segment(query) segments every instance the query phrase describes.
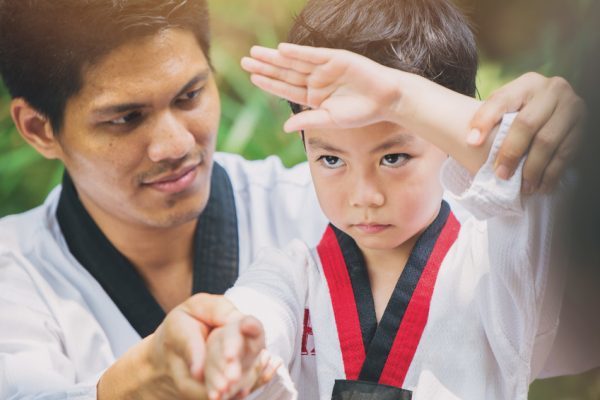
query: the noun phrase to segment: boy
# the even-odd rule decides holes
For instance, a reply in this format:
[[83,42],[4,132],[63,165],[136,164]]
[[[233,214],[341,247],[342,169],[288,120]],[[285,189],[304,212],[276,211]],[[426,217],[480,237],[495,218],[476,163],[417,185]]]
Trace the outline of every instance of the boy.
[[[281,252],[267,250],[226,295],[238,309],[259,319],[264,325],[269,351],[282,357],[303,399],[344,399],[526,399],[529,383],[539,373],[556,331],[558,307],[550,289],[555,279],[550,268],[553,198],[549,196],[520,197],[520,172],[507,182],[495,178],[493,167],[498,148],[513,119],[506,115],[495,136],[480,150],[465,145],[470,121],[480,103],[469,97],[475,93],[476,53],[473,37],[460,13],[447,1],[317,1],[310,1],[289,34],[293,43],[350,50],[368,58],[345,51],[282,45],[276,51],[257,47],[242,64],[258,87],[291,101],[296,114],[285,124],[286,131],[302,130],[313,180],[322,209],[331,222],[316,250],[296,241]],[[207,386],[223,391],[223,363],[213,351],[206,366]],[[441,181],[474,216],[460,224],[443,199]],[[463,95],[444,89],[426,79],[403,71],[415,72]]]

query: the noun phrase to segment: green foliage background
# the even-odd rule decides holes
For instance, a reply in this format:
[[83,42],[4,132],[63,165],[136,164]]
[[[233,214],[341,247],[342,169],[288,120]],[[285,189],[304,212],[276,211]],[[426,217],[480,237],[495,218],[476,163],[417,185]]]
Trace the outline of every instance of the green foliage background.
[[[526,71],[532,70],[548,75],[560,75],[566,77],[576,88],[586,83],[580,82],[579,72],[591,53],[600,50],[598,26],[600,19],[598,0],[589,0],[456,0],[473,21],[483,61],[479,72],[478,85],[482,98],[488,97],[491,91]],[[295,14],[301,9],[306,0],[209,0],[212,16],[213,40],[212,59],[218,75],[223,111],[218,143],[219,150],[239,153],[250,159],[260,159],[272,154],[278,154],[288,166],[304,160],[302,145],[296,136],[282,134],[281,127],[289,113],[286,103],[255,90],[239,66],[239,60],[253,44],[273,46],[285,39],[286,32]],[[40,203],[49,191],[61,180],[62,168],[58,162],[44,160],[25,144],[14,129],[9,112],[9,95],[0,83],[0,216],[26,210]],[[553,399],[600,399],[600,376],[596,371],[585,375],[533,383],[530,400]]]

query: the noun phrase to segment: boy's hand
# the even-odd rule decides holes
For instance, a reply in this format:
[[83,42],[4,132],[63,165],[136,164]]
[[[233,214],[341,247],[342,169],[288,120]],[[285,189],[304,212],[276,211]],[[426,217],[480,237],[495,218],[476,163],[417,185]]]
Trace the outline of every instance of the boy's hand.
[[520,111],[511,128],[500,150],[496,164],[496,173],[500,178],[507,179],[513,175],[521,159],[527,154],[523,172],[523,191],[530,194],[539,188],[544,192],[549,191],[557,184],[574,152],[580,138],[585,111],[585,104],[574,92],[568,82],[561,78],[547,78],[535,73],[527,73],[494,92],[478,111],[471,123],[474,133],[469,139],[469,143],[475,146],[480,145],[491,131],[501,120],[503,115],[508,112]]
[[386,119],[386,110],[395,105],[398,92],[385,78],[392,70],[357,54],[342,50],[315,48],[284,43],[273,49],[256,46],[251,49],[251,57],[242,58],[242,67],[252,74],[251,79],[254,84],[267,92],[312,109],[293,116],[286,122],[284,129],[289,132],[307,129],[324,128],[351,128],[373,124]]
[[205,379],[207,392],[210,400],[232,399],[243,398],[253,390],[261,386],[270,380],[279,366],[272,362],[264,349],[264,331],[259,321],[252,317],[238,315],[234,320],[226,325],[211,332],[207,341],[207,356],[205,366]]

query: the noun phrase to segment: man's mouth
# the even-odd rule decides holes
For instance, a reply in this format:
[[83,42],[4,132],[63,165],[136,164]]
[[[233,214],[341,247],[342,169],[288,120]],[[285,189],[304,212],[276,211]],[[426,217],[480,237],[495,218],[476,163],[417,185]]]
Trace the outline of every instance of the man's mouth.
[[196,164],[184,166],[175,171],[165,175],[160,176],[143,183],[143,185],[165,193],[173,194],[181,192],[189,188],[195,180],[198,173],[198,169],[201,164],[195,163]]

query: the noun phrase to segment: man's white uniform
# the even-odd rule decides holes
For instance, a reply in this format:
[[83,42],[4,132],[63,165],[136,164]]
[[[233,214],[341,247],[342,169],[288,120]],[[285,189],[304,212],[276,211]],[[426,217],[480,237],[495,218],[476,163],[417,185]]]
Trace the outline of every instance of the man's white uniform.
[[[164,317],[164,313],[149,293],[127,260],[116,251],[95,225],[76,198],[69,179],[65,179],[66,187],[54,189],[42,206],[22,214],[0,219],[0,399],[34,398],[71,399],[96,399],[96,383],[104,370],[142,337],[152,332]],[[313,244],[317,242],[326,224],[317,202],[306,164],[286,170],[275,156],[263,161],[247,161],[236,155],[216,154],[214,167],[209,203],[200,220],[196,236],[194,291],[222,292],[232,285],[240,271],[244,271],[260,249],[266,246],[281,247],[296,237]]]
[[445,185],[474,216],[459,224],[444,203],[438,217],[417,243],[378,326],[364,262],[352,239],[329,227],[317,249],[295,240],[284,251],[266,250],[225,295],[243,312],[258,317],[265,327],[268,349],[283,359],[303,399],[526,399],[529,385],[543,367],[557,330],[560,292],[554,285],[559,279],[550,267],[554,199],[547,196],[520,197],[521,170],[508,182],[498,180],[493,173],[493,159],[513,119],[509,115],[502,123],[488,161],[474,178],[451,159],[445,166],[441,177]]

